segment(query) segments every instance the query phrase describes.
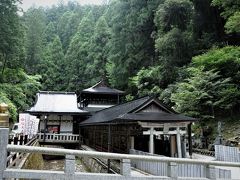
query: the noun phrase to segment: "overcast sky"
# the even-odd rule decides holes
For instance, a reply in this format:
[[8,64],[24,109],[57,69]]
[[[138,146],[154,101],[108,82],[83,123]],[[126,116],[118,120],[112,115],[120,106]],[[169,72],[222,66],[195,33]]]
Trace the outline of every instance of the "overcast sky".
[[[35,6],[40,7],[38,6],[50,7],[55,4],[56,6],[60,0],[22,0],[22,4],[21,6],[25,12],[28,8],[29,8],[34,5]],[[101,4],[103,0],[61,0],[63,1],[66,3],[66,2],[71,1],[77,1],[81,4]]]

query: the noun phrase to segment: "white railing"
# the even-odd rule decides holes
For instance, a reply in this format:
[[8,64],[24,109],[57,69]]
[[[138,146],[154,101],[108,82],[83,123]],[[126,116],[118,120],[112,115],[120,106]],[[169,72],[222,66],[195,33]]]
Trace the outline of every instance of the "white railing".
[[60,143],[78,143],[79,141],[79,135],[73,134],[61,134],[47,133],[43,134],[45,133],[40,133],[39,132],[38,137],[39,142],[43,142]]
[[238,147],[233,147],[221,145],[215,145],[215,156],[216,160],[221,161],[236,162],[240,162],[240,152]]
[[[8,137],[8,129],[0,129],[0,135],[1,139],[0,144],[0,150],[1,154],[0,159],[0,180],[2,180],[5,178],[14,178],[37,179],[43,179],[54,180],[58,179],[63,180],[63,179],[72,180],[84,179],[87,180],[136,180],[140,179],[145,180],[151,179],[166,180],[186,179],[186,177],[178,177],[178,171],[177,164],[195,164],[202,165],[206,167],[206,177],[202,178],[197,178],[199,180],[208,178],[209,179],[218,179],[209,175],[215,167],[214,166],[236,167],[240,168],[240,163],[232,162],[207,161],[187,159],[177,158],[160,157],[154,156],[144,156],[125,154],[112,153],[98,152],[89,151],[73,150],[53,148],[39,147],[28,146],[8,145],[4,139]],[[38,153],[42,154],[59,155],[64,155],[66,159],[65,160],[65,166],[64,171],[58,171],[36,170],[14,169],[10,169],[6,168],[7,154],[8,150],[10,152]],[[84,157],[90,157],[112,159],[116,159],[120,160],[121,167],[120,174],[92,173],[83,173],[75,172],[75,156]],[[134,160],[141,161],[162,162],[167,163],[167,176],[131,176],[131,166],[130,162]],[[195,178],[187,178],[189,180],[197,179]]]
[[[158,162],[142,161],[132,160],[131,163],[132,166],[143,171],[153,175],[162,176],[167,176],[168,170],[168,163],[166,162]],[[201,164],[187,163],[189,164],[183,163],[178,163],[177,166],[178,177],[202,177],[200,178],[206,177],[206,166],[205,166]],[[212,179],[213,177],[218,178],[231,179],[231,170],[227,170],[219,168],[213,168],[210,173]],[[154,154],[149,153],[133,149],[130,149],[130,154],[142,155],[153,156],[161,157],[165,157],[165,156]]]

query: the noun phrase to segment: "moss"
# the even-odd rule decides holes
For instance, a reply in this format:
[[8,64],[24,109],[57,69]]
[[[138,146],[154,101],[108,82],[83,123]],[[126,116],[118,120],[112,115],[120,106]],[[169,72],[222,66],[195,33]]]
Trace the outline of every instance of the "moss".
[[[25,163],[22,169],[35,169],[39,170],[43,169],[44,163],[43,159],[42,154],[34,153],[32,154],[30,154]],[[35,146],[39,146],[38,142]]]

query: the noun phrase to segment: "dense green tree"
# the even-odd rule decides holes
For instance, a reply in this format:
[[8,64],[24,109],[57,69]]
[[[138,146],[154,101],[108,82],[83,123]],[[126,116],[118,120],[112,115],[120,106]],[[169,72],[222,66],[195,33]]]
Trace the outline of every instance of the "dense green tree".
[[1,84],[0,85],[0,103],[3,102],[9,105],[10,117],[11,122],[16,121],[17,115],[20,111],[25,110],[34,102],[34,98],[36,93],[40,88],[40,86],[41,86],[39,82],[40,78],[38,75],[32,76],[27,75],[22,69],[12,69],[6,68],[4,72],[4,77]]
[[96,23],[93,36],[92,35],[91,42],[89,52],[89,61],[87,64],[85,74],[88,74],[90,77],[89,85],[94,83],[97,81],[99,81],[101,77],[105,77],[107,76],[106,71],[106,66],[108,54],[108,48],[107,43],[109,42],[110,36],[110,30],[104,16],[103,16],[99,18],[99,19]]
[[221,0],[213,0],[212,3],[213,5],[218,6],[218,7],[223,9],[223,12],[221,14],[227,21],[225,26],[226,28],[227,33],[229,33],[240,32],[240,2],[235,0],[227,0],[229,1]]
[[56,34],[57,34],[56,29],[53,22],[50,22],[47,26],[44,33],[46,40],[47,43],[51,43],[53,40]]
[[153,32],[155,28],[153,20],[154,13],[157,7],[162,1],[146,1],[128,0],[126,1],[113,1],[108,10],[105,16],[108,16],[109,22],[111,29],[112,34],[111,39],[109,43],[109,53],[107,67],[107,71],[109,75],[111,84],[115,86],[121,88],[126,88],[128,83],[128,78],[134,76],[142,67],[152,65],[155,59],[155,54],[154,45]]
[[192,35],[190,31],[191,14],[192,10],[192,4],[187,0],[180,0],[182,1],[174,0],[166,0],[163,5],[160,5],[158,10],[156,13],[155,22],[157,25],[158,30],[155,47],[159,55],[159,62],[162,67],[160,72],[162,81],[158,84],[161,88],[165,88],[169,84],[175,81],[177,74],[177,68],[185,65],[191,61],[192,51]]
[[6,0],[0,2],[0,71],[0,82],[3,77],[5,68],[9,67],[12,68],[21,67],[24,62],[24,52],[23,41],[22,37],[24,36],[23,33],[23,28],[20,23],[20,19],[17,13],[18,10],[17,5],[18,1],[16,0]]
[[78,27],[79,22],[80,24],[80,19],[77,14],[71,11],[66,11],[61,17],[58,23],[57,28],[58,34],[62,42],[64,50],[66,51],[69,44],[71,40],[71,39],[76,32]]
[[45,55],[45,61],[42,65],[41,63],[41,69],[40,73],[42,74],[43,90],[49,90],[53,91],[64,90],[65,72],[65,66],[64,55],[61,42],[59,37],[58,36],[54,36],[54,38],[53,42],[49,44],[46,50]]
[[34,74],[39,72],[39,66],[38,66],[44,58],[43,59],[44,46],[46,42],[45,37],[46,37],[44,33],[45,31],[45,26],[46,21],[44,12],[42,8],[37,9],[31,8],[26,12],[24,16],[25,22],[27,28],[26,33],[26,53],[27,57],[26,58],[26,69],[28,73]]
[[67,65],[66,71],[68,75],[68,81],[66,81],[67,85],[67,89],[73,91],[77,91],[82,90],[80,89],[84,87],[84,84],[88,82],[88,77],[84,74],[86,67],[86,66],[89,61],[88,56],[89,56],[90,40],[93,35],[94,31],[94,20],[92,12],[89,12],[87,16],[82,19],[79,25],[77,33],[73,36],[65,57],[67,62],[66,67]]
[[194,55],[199,54],[205,52],[214,45],[218,45],[221,44],[224,39],[226,39],[224,32],[224,22],[220,15],[220,11],[216,7],[212,6],[211,5],[212,0],[192,0],[194,8],[192,23],[193,21],[193,37],[195,44]]

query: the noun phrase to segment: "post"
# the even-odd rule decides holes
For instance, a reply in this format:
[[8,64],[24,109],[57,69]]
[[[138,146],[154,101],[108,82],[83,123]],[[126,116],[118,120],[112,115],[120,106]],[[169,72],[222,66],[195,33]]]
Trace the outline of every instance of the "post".
[[0,180],[3,180],[3,175],[5,168],[6,170],[7,158],[7,149],[8,139],[9,129],[7,128],[0,128],[0,138],[1,136],[0,145],[0,150],[1,154],[0,159]]
[[23,145],[24,137],[22,133],[20,136],[20,140],[19,145]]
[[132,136],[130,137],[131,143],[131,149],[134,149],[134,136]]
[[192,160],[192,142],[191,129],[191,125],[193,123],[191,123],[189,124],[188,125],[188,129],[187,127],[188,131],[188,137],[189,151],[189,155]]
[[24,140],[24,144],[27,144],[28,140],[28,135],[25,135]]
[[169,162],[168,165],[167,174],[168,172],[168,177],[177,178],[178,175],[177,170],[177,163],[173,162]]
[[211,165],[207,165],[206,168],[206,178],[213,180],[217,178],[216,177],[215,167]]
[[45,142],[46,138],[47,124],[48,116],[44,116],[44,124],[45,122],[44,129],[44,133],[43,142]]
[[154,151],[154,137],[153,133],[154,129],[152,126],[150,129],[150,134],[149,139],[150,137],[149,142],[149,153],[152,153],[153,155]]
[[182,152],[181,143],[181,139],[180,130],[178,126],[177,128],[177,143],[178,157],[181,158],[182,158]]
[[[109,123],[108,128],[108,152],[112,151],[111,150],[111,126]],[[111,163],[110,159],[108,159],[107,162],[107,169],[108,173],[110,173]]]
[[121,175],[130,177],[131,175],[131,163],[130,159],[122,159],[121,162],[121,171],[120,169]]
[[66,154],[65,159],[65,166],[64,171],[67,176],[67,179],[72,180],[70,179],[74,179],[75,169],[75,157],[74,155],[70,155]]

